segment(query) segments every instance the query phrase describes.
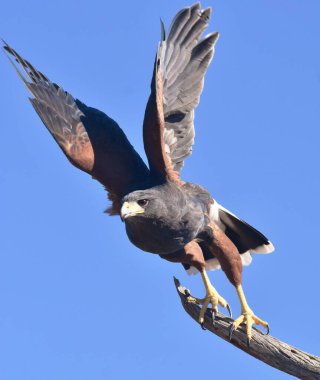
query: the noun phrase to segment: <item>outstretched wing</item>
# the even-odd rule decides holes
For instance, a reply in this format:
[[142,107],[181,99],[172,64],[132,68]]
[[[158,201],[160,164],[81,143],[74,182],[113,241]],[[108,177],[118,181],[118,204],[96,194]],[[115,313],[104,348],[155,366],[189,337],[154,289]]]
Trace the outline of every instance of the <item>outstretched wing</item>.
[[162,40],[159,45],[155,63],[150,95],[146,109],[144,123],[144,144],[150,167],[152,172],[181,184],[179,173],[183,165],[185,158],[191,154],[194,141],[194,110],[198,103],[203,88],[204,76],[214,53],[214,45],[218,38],[218,33],[212,33],[200,39],[201,35],[208,25],[211,14],[211,8],[201,10],[199,2],[191,7],[183,9],[176,15],[171,24],[167,38],[165,38],[165,32],[162,24]]
[[5,43],[4,49],[11,54],[24,70],[28,77],[29,81],[23,76],[9,56],[8,57],[22,80],[33,96],[30,101],[43,122],[72,164],[82,170],[90,174],[105,186],[109,193],[109,199],[113,202],[112,207],[108,210],[110,214],[120,214],[120,200],[135,184],[144,181],[149,175],[149,170],[132,146],[118,124],[102,112],[87,106],[74,98],[36,69]]

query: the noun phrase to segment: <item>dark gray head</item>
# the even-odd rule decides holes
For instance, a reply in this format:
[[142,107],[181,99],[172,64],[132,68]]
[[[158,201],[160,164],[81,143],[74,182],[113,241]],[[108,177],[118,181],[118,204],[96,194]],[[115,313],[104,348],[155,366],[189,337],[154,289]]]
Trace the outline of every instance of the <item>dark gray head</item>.
[[186,206],[186,199],[183,191],[173,184],[164,184],[144,190],[139,190],[132,192],[125,196],[122,200],[121,216],[122,220],[127,222],[129,218],[131,223],[135,218],[139,219],[144,218],[160,220],[164,219],[173,221],[182,216]]
[[132,243],[141,249],[145,251],[162,254],[172,253],[182,248],[189,242],[195,238],[203,223],[204,215],[201,205],[188,195],[184,188],[168,182],[168,183],[150,188],[151,189],[133,191],[124,197],[122,201],[121,216],[123,221],[125,221],[127,235]]

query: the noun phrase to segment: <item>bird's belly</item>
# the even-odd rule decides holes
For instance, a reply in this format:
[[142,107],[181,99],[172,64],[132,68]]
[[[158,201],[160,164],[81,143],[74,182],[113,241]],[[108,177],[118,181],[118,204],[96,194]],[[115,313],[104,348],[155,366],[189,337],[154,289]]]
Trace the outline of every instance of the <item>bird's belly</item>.
[[184,247],[189,242],[195,238],[194,231],[187,228],[172,228],[172,227],[160,222],[155,222],[151,223],[126,223],[126,230],[129,240],[136,246],[142,250],[152,253],[161,254],[166,254],[174,252]]

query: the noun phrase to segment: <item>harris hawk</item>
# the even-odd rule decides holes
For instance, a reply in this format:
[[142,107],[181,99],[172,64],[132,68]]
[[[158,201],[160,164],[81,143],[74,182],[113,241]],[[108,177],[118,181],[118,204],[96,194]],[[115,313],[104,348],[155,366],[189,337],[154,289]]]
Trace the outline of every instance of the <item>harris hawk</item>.
[[[70,162],[78,168],[86,172],[101,183],[107,191],[112,206],[106,211],[111,215],[119,215],[124,223],[127,235],[131,242],[142,250],[156,254],[169,261],[183,264],[188,273],[200,273],[205,287],[206,295],[201,299],[189,296],[189,301],[202,305],[199,322],[203,328],[205,310],[211,305],[214,318],[220,304],[230,310],[229,306],[212,285],[207,274],[207,270],[222,269],[236,289],[241,305],[241,315],[232,323],[229,337],[242,323],[246,324],[248,344],[252,334],[252,325],[256,323],[268,329],[268,324],[253,313],[246,300],[242,286],[242,267],[251,263],[251,253],[271,253],[274,249],[272,243],[261,233],[223,207],[201,186],[183,181],[180,176],[184,161],[191,154],[194,141],[194,111],[199,102],[205,74],[214,54],[214,48],[219,36],[217,32],[201,37],[210,22],[211,8],[202,9],[199,3],[178,11],[167,32],[161,22],[162,32],[155,59],[150,96],[147,103],[143,125],[143,142],[148,161],[148,167],[135,150],[118,124],[104,113],[81,102],[49,79],[4,42],[4,49],[9,53],[8,57],[32,96],[30,100],[37,113]],[[23,73],[19,70],[14,61],[23,69]]]

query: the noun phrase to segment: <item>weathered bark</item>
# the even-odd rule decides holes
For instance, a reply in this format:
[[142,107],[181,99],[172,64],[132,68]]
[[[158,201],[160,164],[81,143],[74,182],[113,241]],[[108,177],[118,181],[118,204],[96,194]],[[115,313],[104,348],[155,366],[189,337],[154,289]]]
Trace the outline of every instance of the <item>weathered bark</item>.
[[[211,314],[207,311],[205,315],[204,327],[211,332],[252,356],[277,369],[301,379],[316,380],[320,380],[320,357],[309,354],[300,350],[269,335],[265,335],[254,327],[250,347],[248,347],[246,333],[241,327],[233,333],[231,343],[229,339],[229,330],[233,320],[230,318],[219,313],[216,317],[215,326],[213,326]],[[197,304],[188,302],[185,292],[186,289],[181,286],[179,281],[175,277],[174,281],[183,306],[185,310],[194,320],[198,321],[200,308]]]

